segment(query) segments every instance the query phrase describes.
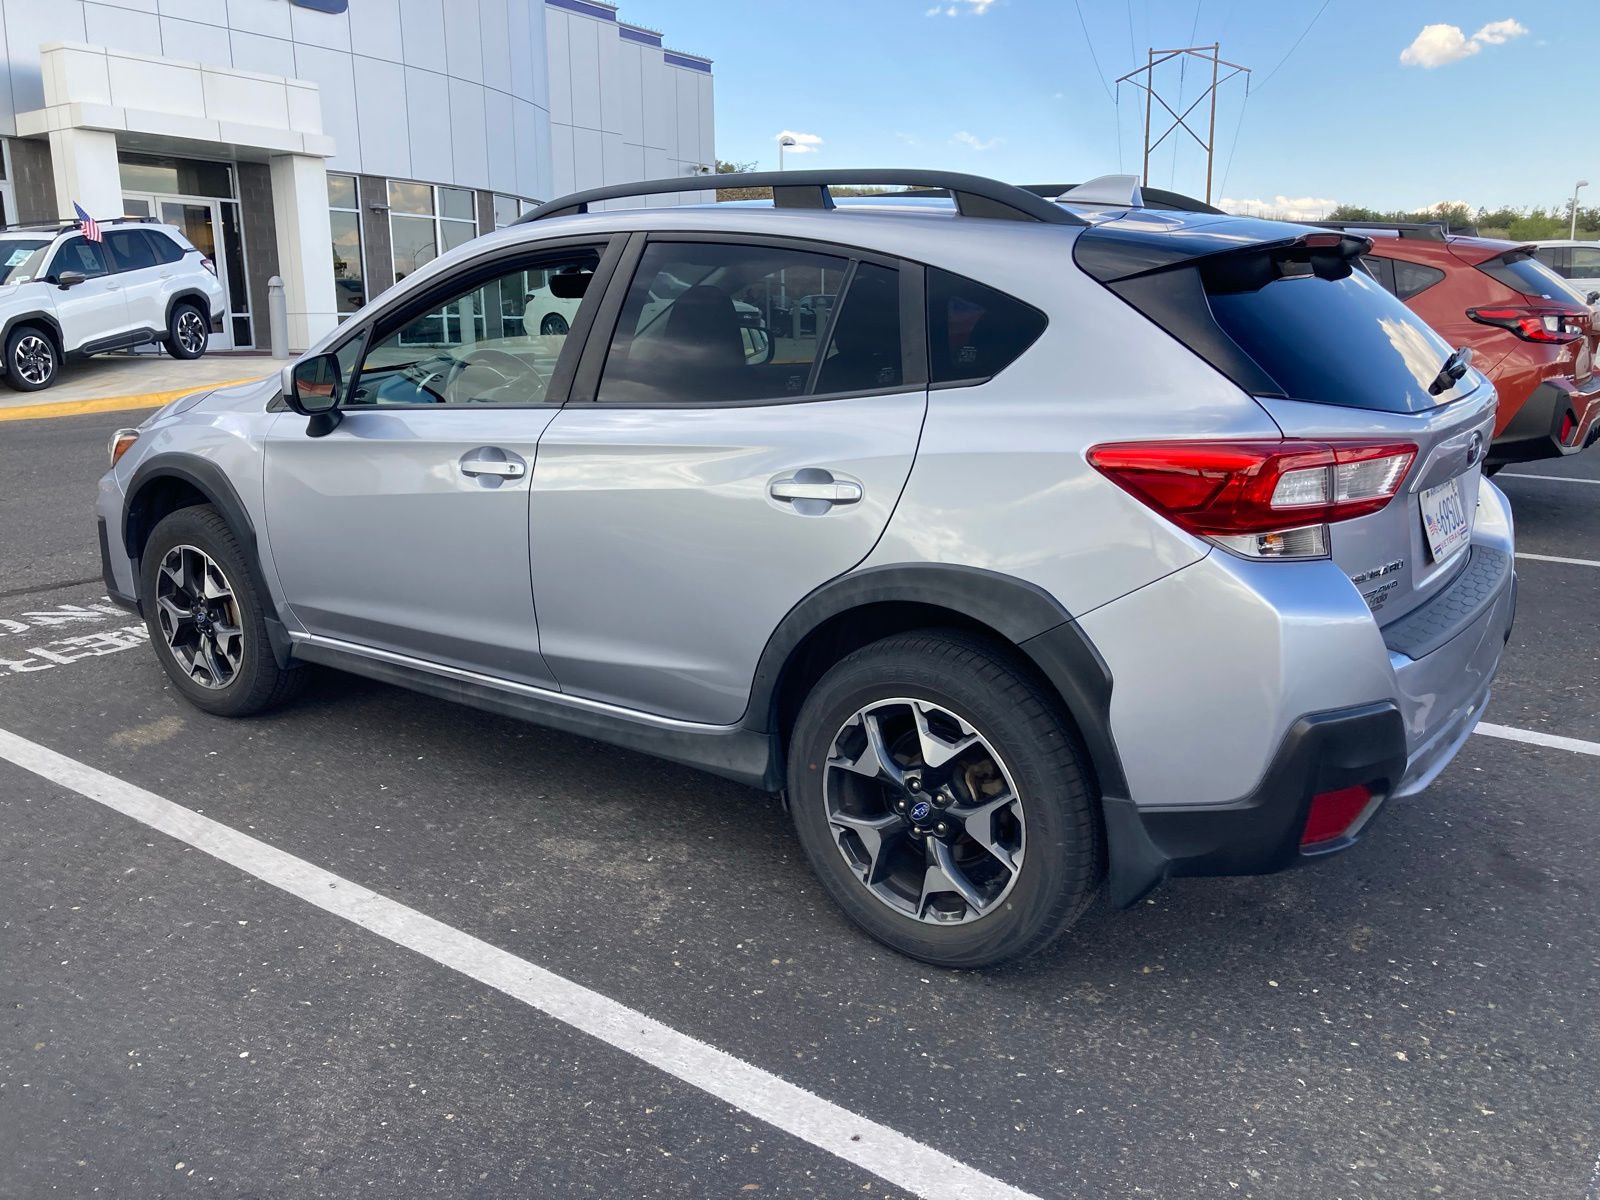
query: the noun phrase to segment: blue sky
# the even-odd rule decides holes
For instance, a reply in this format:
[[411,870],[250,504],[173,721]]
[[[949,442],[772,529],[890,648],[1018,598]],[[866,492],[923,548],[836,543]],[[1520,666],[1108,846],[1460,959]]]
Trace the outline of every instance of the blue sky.
[[[1218,93],[1216,194],[1306,216],[1339,202],[1410,208],[1447,200],[1490,205],[1561,205],[1580,176],[1596,181],[1584,200],[1600,204],[1600,161],[1593,49],[1600,44],[1600,5],[1581,0],[1560,4],[1331,0],[1308,32],[1320,0],[1080,0],[1049,0],[811,0],[804,4],[735,0],[620,0],[620,17],[666,31],[666,44],[715,58],[718,156],[777,167],[775,136],[785,130],[821,139],[808,155],[788,154],[788,166],[938,166],[1026,182],[1070,181],[1119,170],[1140,169],[1142,93],[1124,84],[1119,109],[1107,95],[1089,47],[1108,81],[1145,62],[1145,49],[1222,41],[1223,57],[1255,68],[1248,101],[1241,76]],[[1153,158],[1152,183],[1199,195],[1204,190],[1204,155],[1180,130]],[[1183,82],[1174,62],[1161,77],[1162,94],[1198,97],[1202,72],[1193,61]]]

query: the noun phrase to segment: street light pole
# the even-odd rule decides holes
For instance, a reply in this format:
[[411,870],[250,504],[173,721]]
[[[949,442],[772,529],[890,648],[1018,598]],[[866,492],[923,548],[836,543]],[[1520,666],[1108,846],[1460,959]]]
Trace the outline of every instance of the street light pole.
[[1578,197],[1578,193],[1583,187],[1588,186],[1588,180],[1580,180],[1575,184],[1572,201],[1571,222],[1569,233],[1569,240],[1576,240],[1576,228]]
[[795,146],[797,143],[794,137],[786,135],[780,138],[778,143],[780,159],[779,167],[780,171],[784,170],[784,152],[785,148]]

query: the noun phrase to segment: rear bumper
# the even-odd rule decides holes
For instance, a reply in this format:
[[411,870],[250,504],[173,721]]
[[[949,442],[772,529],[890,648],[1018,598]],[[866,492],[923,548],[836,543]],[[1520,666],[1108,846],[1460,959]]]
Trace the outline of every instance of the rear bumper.
[[1600,374],[1581,389],[1569,380],[1546,380],[1538,385],[1499,436],[1495,438],[1485,459],[1490,466],[1560,457],[1580,451],[1600,438]]

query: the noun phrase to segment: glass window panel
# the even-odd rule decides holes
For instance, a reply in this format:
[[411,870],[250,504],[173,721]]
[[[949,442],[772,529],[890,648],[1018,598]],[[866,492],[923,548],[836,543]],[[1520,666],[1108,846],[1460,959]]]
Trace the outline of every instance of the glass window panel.
[[152,214],[150,204],[147,200],[129,198],[124,197],[123,210],[125,215],[133,217],[148,217]]
[[81,237],[76,237],[61,245],[50,268],[51,274],[58,275],[64,271],[77,271],[87,276],[93,277],[107,274],[107,269],[99,247]]
[[[512,271],[424,311],[407,314],[403,325],[381,337],[366,355],[351,404],[386,405],[435,404],[541,404],[572,322],[600,256],[586,248],[567,251],[541,265],[568,278],[566,283],[539,296],[527,293],[528,272]],[[516,320],[505,319],[514,310]]]
[[518,218],[520,214],[519,204],[516,198],[496,194],[493,199],[493,209],[496,228],[504,227],[514,223]]
[[441,187],[439,190],[440,215],[447,218],[475,221],[474,194],[471,190]]
[[441,237],[444,250],[451,250],[467,243],[477,236],[475,225],[464,222],[451,220],[440,221]]
[[365,303],[365,290],[359,216],[352,212],[334,211],[330,214],[337,311],[343,313],[354,312]]
[[1600,276],[1600,248],[1574,247],[1571,251],[1569,273],[1571,278],[1590,279]]
[[156,266],[155,258],[147,241],[137,230],[111,231],[104,236],[105,247],[116,271],[133,271]]
[[232,319],[232,330],[235,347],[248,347],[253,345],[253,338],[250,318],[245,315],[235,315]]
[[436,223],[433,218],[391,214],[391,231],[396,283],[437,256]]
[[431,185],[390,181],[388,185],[389,202],[392,212],[424,215],[433,215],[433,190]]
[[1004,369],[1036,340],[1048,322],[1044,314],[1026,303],[976,281],[931,267],[926,276],[928,335],[931,377],[937,383],[986,379]]
[[329,173],[327,177],[328,198],[330,208],[334,208],[354,210],[358,207],[356,178],[352,176]]
[[[233,203],[223,203],[221,207],[224,231],[223,244],[231,310],[236,314],[248,313],[250,309],[244,254],[244,241],[241,225],[240,205]],[[239,346],[252,345],[249,341],[239,341],[236,334],[235,344]]]
[[119,169],[122,188],[127,191],[229,198],[234,196],[232,165],[226,163],[143,154],[124,154],[119,156]]
[[803,395],[847,265],[845,259],[783,248],[737,245],[658,243],[647,248],[632,283],[607,358],[598,399],[618,403],[715,403],[790,398]]
[[903,379],[898,271],[874,264],[859,263],[834,325],[829,348],[820,371],[816,391],[820,394],[863,391],[900,385]]

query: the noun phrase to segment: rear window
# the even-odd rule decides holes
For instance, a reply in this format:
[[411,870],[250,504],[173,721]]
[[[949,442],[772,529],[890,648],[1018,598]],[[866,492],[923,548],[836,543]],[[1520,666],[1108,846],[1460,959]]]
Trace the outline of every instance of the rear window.
[[1513,250],[1478,265],[1478,269],[1508,288],[1531,298],[1583,302],[1583,296],[1547,265],[1527,251]]
[[1368,274],[1354,270],[1345,279],[1327,280],[1311,274],[1287,273],[1257,288],[1225,291],[1207,287],[1209,303],[1217,324],[1290,399],[1389,411],[1421,411],[1460,397],[1476,384],[1470,372],[1457,386],[1435,397],[1427,391],[1453,348]]
[[928,337],[931,383],[936,384],[977,383],[994,376],[1021,355],[1042,333],[1048,321],[1043,313],[1024,302],[974,280],[931,267],[926,274]]

